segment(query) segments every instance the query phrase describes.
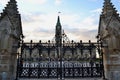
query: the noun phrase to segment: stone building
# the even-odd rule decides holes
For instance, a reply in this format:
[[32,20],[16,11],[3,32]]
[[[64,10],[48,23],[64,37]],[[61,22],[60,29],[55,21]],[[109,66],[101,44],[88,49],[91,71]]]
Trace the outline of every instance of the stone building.
[[[21,21],[21,17],[17,9],[16,1],[14,0],[10,0],[3,11],[0,16],[0,80],[2,80],[3,77],[1,76],[5,75],[7,76],[7,80],[13,80],[16,78],[16,74],[17,56],[17,52],[18,44],[21,40],[23,38]],[[111,80],[119,80],[120,78],[120,18],[118,13],[114,6],[111,2],[111,0],[104,0],[104,6],[101,14],[100,17],[99,27],[98,32],[98,37],[97,35],[98,40],[103,42],[103,44],[104,64],[105,75],[106,79]],[[61,38],[63,37],[59,36],[62,34],[62,28],[61,26],[59,16],[58,19],[56,27],[56,33],[55,38],[56,44],[58,47],[61,46],[62,42]],[[69,51],[66,53],[70,53]]]
[[[4,75],[9,76],[8,78],[7,76],[7,80],[10,80],[15,77],[16,71],[16,62],[17,58],[16,60],[17,50],[17,45],[21,38],[22,34],[21,18],[21,17],[17,9],[16,1],[14,0],[10,0],[3,11],[0,16],[0,75]],[[1,80],[2,77],[0,76],[0,80]]]
[[100,16],[99,29],[98,35],[99,37],[99,41],[100,39],[103,43],[105,47],[103,49],[104,57],[105,73],[107,79],[110,80],[119,80],[120,78],[120,18],[118,13],[115,7],[114,6],[111,2],[111,0],[105,0],[104,2],[104,6],[102,10],[102,12]]

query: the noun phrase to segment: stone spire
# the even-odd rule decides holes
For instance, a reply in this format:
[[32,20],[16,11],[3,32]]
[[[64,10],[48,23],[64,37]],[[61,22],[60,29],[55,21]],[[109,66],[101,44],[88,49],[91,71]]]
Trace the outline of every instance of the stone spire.
[[2,14],[1,12],[0,21],[4,16],[8,16],[13,26],[12,25],[12,29],[16,30],[21,33],[17,33],[16,37],[17,36],[22,35],[22,29],[21,20],[21,16],[18,11],[17,4],[16,0],[10,0],[6,6],[3,10]]
[[60,17],[58,16],[56,27],[56,32],[55,36],[56,46],[61,46],[62,42],[62,27],[60,21]]
[[17,6],[16,2],[17,3],[15,0],[10,0],[3,11],[3,13],[1,13],[1,16],[7,14],[9,14],[7,15],[14,17],[12,16],[17,16],[19,14]]
[[111,0],[104,0],[104,4],[102,12],[102,15],[114,15],[112,14],[118,15],[117,11],[113,4],[112,5]]

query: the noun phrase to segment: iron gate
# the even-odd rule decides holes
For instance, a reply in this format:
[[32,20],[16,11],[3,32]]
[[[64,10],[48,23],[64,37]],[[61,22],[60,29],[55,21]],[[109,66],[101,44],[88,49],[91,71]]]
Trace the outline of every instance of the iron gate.
[[23,40],[20,44],[20,50],[19,48],[20,53],[18,54],[17,69],[17,78],[45,78],[43,79],[52,78],[60,79],[71,78],[85,78],[90,77],[94,78],[99,77],[103,77],[104,75],[103,57],[102,48],[101,50],[102,44],[101,42],[93,43],[90,41],[87,43],[83,43],[81,40],[79,43],[75,43],[73,40],[71,43],[63,43],[61,47],[56,47],[55,44],[49,41],[45,43],[42,43],[41,41],[37,43],[33,43],[32,41],[29,43],[24,43]]

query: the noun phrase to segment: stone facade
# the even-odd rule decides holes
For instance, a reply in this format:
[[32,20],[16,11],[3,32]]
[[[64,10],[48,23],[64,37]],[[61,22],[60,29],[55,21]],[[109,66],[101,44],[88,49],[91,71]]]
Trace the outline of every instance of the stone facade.
[[3,13],[1,13],[0,20],[0,80],[2,80],[2,79],[7,77],[7,80],[13,80],[15,78],[16,72],[16,62],[17,58],[16,60],[17,56],[17,45],[20,40],[22,34],[22,30],[21,23],[20,15],[17,10],[16,1],[14,0],[10,0],[10,1],[7,5],[3,11]]
[[120,74],[119,76],[120,72],[120,18],[118,13],[117,12],[117,11],[112,4],[110,0],[105,0],[104,4],[103,11],[100,17],[99,30],[99,34],[98,32],[99,37],[99,41],[100,40],[103,42],[104,46],[103,50],[104,56],[105,74],[107,79],[110,80],[119,80],[120,78]]

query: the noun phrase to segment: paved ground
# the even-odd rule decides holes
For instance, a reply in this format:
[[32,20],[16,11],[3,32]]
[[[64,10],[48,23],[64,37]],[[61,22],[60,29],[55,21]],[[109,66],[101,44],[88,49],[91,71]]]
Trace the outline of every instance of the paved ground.
[[[101,80],[103,79],[97,78],[86,78],[82,79],[83,78],[79,79],[61,79],[64,80]],[[62,80],[60,79],[18,79],[21,80]]]

